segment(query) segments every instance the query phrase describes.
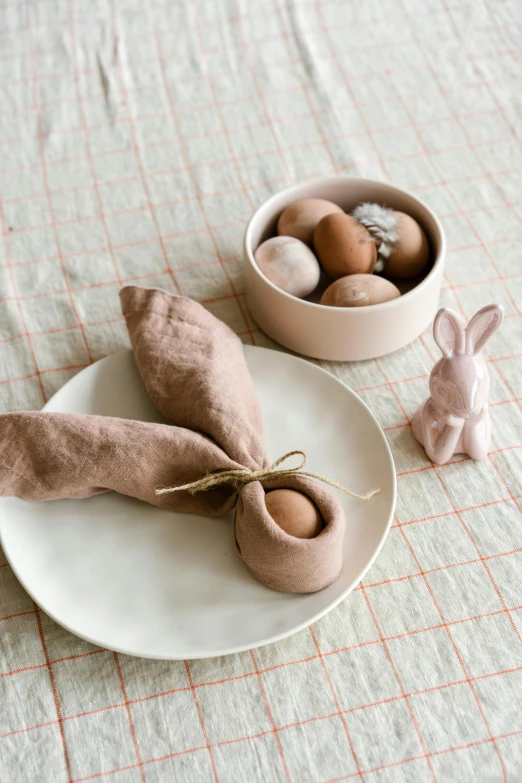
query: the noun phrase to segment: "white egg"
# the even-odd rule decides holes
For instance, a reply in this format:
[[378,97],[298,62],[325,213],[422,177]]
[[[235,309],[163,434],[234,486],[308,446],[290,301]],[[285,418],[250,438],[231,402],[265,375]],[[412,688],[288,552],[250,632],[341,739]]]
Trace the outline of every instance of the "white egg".
[[258,247],[254,254],[257,265],[266,277],[276,286],[287,293],[300,298],[306,297],[317,287],[320,276],[320,266],[314,254],[304,243],[297,239],[285,236],[277,236],[267,240]]

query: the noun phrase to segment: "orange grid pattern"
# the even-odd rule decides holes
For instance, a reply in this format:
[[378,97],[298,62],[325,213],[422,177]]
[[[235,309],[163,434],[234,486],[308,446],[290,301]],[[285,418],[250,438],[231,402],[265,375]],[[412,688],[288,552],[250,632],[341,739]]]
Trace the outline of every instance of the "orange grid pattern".
[[273,345],[250,318],[243,297],[240,264],[242,230],[255,206],[286,185],[329,172],[385,179],[419,194],[442,217],[450,247],[441,301],[467,317],[493,300],[505,306],[506,322],[486,354],[492,385],[493,444],[488,459],[477,465],[459,455],[442,468],[430,465],[411,435],[410,419],[426,393],[428,375],[437,353],[429,331],[407,349],[372,362],[321,365],[354,388],[376,413],[390,441],[397,467],[399,496],[394,525],[378,562],[345,602],[312,627],[283,642],[236,656],[181,663],[136,660],[91,646],[57,626],[28,598],[0,553],[0,779],[4,782],[109,780],[118,783],[164,781],[331,783],[357,778],[366,782],[513,780],[522,779],[522,410],[522,245],[520,51],[521,6],[514,0],[369,0],[265,0],[251,8],[237,0],[92,0],[2,0],[0,7],[0,146],[3,151],[0,193],[0,409],[38,409],[77,370],[128,345],[116,293],[122,284],[135,281],[195,298],[228,323],[248,344]]

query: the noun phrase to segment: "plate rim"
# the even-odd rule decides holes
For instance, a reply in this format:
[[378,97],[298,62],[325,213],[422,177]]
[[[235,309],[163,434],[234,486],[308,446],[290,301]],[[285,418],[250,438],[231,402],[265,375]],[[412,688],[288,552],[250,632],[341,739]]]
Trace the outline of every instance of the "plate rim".
[[[299,623],[292,628],[259,640],[254,644],[236,645],[211,652],[194,652],[188,655],[145,654],[116,646],[109,647],[89,636],[78,632],[56,617],[54,613],[40,603],[21,577],[6,548],[2,532],[3,524],[0,518],[0,543],[7,561],[20,584],[37,606],[55,622],[70,633],[97,647],[133,657],[151,660],[193,660],[214,658],[249,651],[293,636],[316,622],[338,606],[354,589],[362,580],[374,563],[380,552],[389,533],[396,507],[397,493],[397,477],[394,459],[390,446],[383,430],[375,415],[365,401],[343,381],[314,362],[293,354],[260,346],[243,344],[244,353],[259,351],[280,354],[294,362],[310,365],[317,371],[324,374],[348,391],[363,406],[380,433],[393,477],[391,505],[386,524],[373,554],[357,577],[334,599],[304,622]],[[80,376],[96,365],[103,363],[110,363],[115,357],[132,354],[132,349],[126,349],[108,355],[97,360],[78,372],[59,388],[45,404],[41,410],[45,411],[55,397]]]

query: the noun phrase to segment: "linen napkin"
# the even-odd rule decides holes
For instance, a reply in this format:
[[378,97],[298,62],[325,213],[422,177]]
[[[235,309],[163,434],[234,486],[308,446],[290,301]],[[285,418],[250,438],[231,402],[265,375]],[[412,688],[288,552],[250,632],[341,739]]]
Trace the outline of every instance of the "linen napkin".
[[[145,423],[111,417],[41,412],[12,413],[0,416],[0,494],[35,500],[87,497],[112,490],[172,511],[190,512],[210,516],[223,516],[235,507],[234,532],[237,550],[252,574],[267,587],[284,592],[314,592],[327,586],[337,578],[342,564],[343,512],[336,500],[318,483],[300,475],[285,476],[274,473],[261,482],[256,480],[242,487],[226,483],[192,495],[187,491],[156,495],[155,488],[184,485],[217,471],[245,468],[252,471],[265,469],[268,465],[263,436],[261,415],[239,337],[196,302],[161,291],[129,286],[120,291],[121,303],[137,365],[149,396],[167,420],[166,424]],[[325,526],[315,539],[299,539],[285,533],[266,512],[265,491],[278,488],[297,489],[310,497],[319,509]]]

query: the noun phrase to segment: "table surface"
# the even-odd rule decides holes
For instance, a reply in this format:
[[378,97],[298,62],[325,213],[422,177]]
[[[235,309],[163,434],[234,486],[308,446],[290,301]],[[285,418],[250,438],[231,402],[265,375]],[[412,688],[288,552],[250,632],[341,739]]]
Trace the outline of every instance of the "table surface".
[[374,0],[366,2],[267,0],[263,2],[142,0],[66,2],[59,0],[3,0],[0,9],[0,142],[3,146],[1,194],[0,329],[0,397],[2,410],[38,409],[74,373],[99,358],[129,346],[116,295],[122,283],[134,281],[195,297],[251,344],[272,345],[250,319],[243,296],[240,253],[245,220],[266,197],[289,184],[332,172],[387,180],[420,196],[440,215],[450,244],[441,302],[468,318],[485,303],[498,302],[505,307],[506,321],[487,349],[493,429],[491,453],[481,464],[460,457],[434,469],[412,437],[410,419],[427,392],[427,376],[438,353],[428,332],[403,351],[373,362],[323,365],[361,394],[378,417],[391,443],[398,474],[398,502],[394,524],[382,553],[362,583],[338,608],[312,627],[283,642],[235,656],[185,663],[138,660],[93,647],[69,634],[44,615],[21,588],[4,558],[0,559],[0,777],[3,783],[105,779],[118,783],[180,781],[321,783],[358,778],[367,782],[522,780],[522,485],[521,351],[522,249],[520,54],[521,6],[516,1]]

